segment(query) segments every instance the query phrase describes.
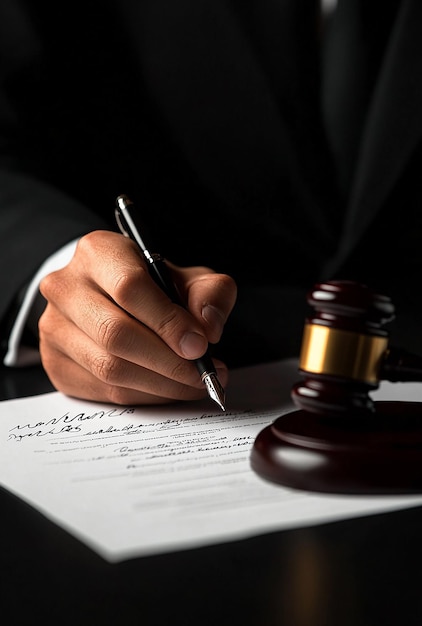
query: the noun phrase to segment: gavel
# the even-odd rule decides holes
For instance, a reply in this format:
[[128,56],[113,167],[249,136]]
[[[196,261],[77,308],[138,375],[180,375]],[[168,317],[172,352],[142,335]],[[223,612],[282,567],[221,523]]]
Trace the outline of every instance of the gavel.
[[364,416],[374,413],[374,403],[368,394],[379,387],[381,380],[394,381],[422,381],[422,358],[404,349],[389,345],[389,334],[385,326],[395,318],[395,308],[389,296],[379,294],[365,285],[349,281],[330,281],[316,284],[308,295],[308,302],[313,311],[305,321],[299,364],[299,371],[303,379],[292,387],[292,399],[299,408],[318,414],[343,417],[347,415]]
[[422,386],[420,402],[396,401],[374,401],[369,395],[379,387],[381,381],[422,381],[422,358],[404,349],[390,346],[387,324],[395,318],[395,307],[389,297],[378,293],[367,286],[350,281],[329,281],[316,284],[307,296],[311,311],[305,321],[298,370],[300,379],[291,388],[291,398],[298,409],[281,415],[259,433],[251,450],[251,467],[264,479],[292,488],[335,493],[372,494],[422,493]]

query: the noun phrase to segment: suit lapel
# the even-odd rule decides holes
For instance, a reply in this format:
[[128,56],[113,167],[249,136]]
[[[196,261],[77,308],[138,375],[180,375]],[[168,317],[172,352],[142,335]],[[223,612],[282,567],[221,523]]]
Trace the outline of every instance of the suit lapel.
[[344,235],[340,247],[340,256],[344,258],[371,223],[400,175],[416,144],[422,139],[422,48],[421,44],[422,22],[422,2],[418,0],[404,0],[401,6],[375,91],[364,132],[358,164],[345,223]]

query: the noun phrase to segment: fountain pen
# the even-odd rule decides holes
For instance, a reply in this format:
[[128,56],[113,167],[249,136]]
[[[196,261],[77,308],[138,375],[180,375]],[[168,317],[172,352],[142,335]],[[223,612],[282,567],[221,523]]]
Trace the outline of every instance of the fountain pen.
[[[125,195],[121,195],[116,198],[115,218],[121,232],[136,243],[146,261],[149,272],[155,282],[168,296],[174,302],[185,308],[176,288],[164,259],[156,250],[152,243],[151,237],[143,226],[141,235],[131,216],[130,210],[134,210],[133,202]],[[221,410],[225,411],[225,392],[217,376],[216,369],[207,351],[202,357],[198,358],[195,362],[202,381],[205,385],[210,398],[217,403]]]

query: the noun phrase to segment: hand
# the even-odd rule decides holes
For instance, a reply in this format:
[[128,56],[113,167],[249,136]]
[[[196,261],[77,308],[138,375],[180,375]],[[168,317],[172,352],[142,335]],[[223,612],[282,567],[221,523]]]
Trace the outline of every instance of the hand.
[[[73,258],[66,267],[45,277],[39,288],[48,303],[39,321],[40,351],[43,366],[53,385],[65,394],[85,399],[123,404],[155,404],[179,400],[194,400],[206,396],[206,391],[192,360],[203,355],[209,343],[217,343],[236,300],[236,286],[232,278],[203,267],[180,268],[169,264],[175,281],[188,306],[189,311],[171,302],[150,276],[144,261],[134,243],[122,235],[106,231],[94,231],[80,239]],[[227,381],[227,368],[223,363],[215,361],[219,378],[224,386]]]

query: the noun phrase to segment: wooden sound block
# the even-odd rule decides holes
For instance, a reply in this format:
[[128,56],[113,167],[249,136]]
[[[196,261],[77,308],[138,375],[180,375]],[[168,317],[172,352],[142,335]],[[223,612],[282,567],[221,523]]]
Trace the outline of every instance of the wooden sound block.
[[375,410],[372,416],[324,417],[301,410],[282,415],[257,435],[251,454],[251,465],[258,475],[268,480],[290,488],[320,492],[343,494],[409,494],[422,492],[422,403],[412,402],[380,402],[374,402]]

